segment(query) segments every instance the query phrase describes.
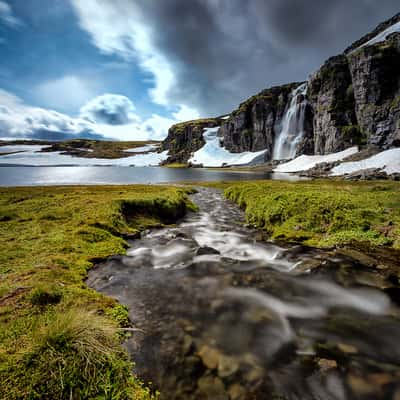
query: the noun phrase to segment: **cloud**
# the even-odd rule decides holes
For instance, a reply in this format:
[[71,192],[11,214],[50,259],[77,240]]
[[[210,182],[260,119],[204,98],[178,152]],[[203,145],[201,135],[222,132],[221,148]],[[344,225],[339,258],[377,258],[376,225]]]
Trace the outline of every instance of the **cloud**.
[[21,25],[22,24],[20,20],[14,16],[13,12],[10,6],[6,1],[0,0],[0,23],[2,23],[10,27],[17,27]]
[[94,123],[102,123],[112,125],[122,125],[138,121],[138,117],[135,113],[135,107],[131,100],[125,96],[112,94],[104,94],[91,100],[80,109],[81,113],[80,114],[82,118]]
[[0,89],[0,137],[19,137],[60,140],[77,137],[81,137],[97,139],[101,139],[103,136],[97,133],[87,121],[77,118],[72,118],[64,114],[51,110],[29,106],[23,103],[21,99],[14,95],[6,91]]
[[55,140],[62,140],[75,138],[129,140],[161,140],[165,138],[170,126],[196,114],[191,114],[190,110],[181,106],[171,119],[154,114],[150,118],[143,120],[134,113],[135,107],[131,100],[124,96],[113,94],[104,94],[93,99],[83,106],[79,117],[75,118],[53,110],[29,106],[24,103],[20,98],[9,92],[0,89],[0,138],[25,138]]
[[[152,74],[153,84],[150,94],[153,100],[157,103],[166,106],[170,105],[166,94],[176,82],[172,67],[164,56],[154,46],[151,39],[152,33],[143,18],[140,8],[133,2],[129,0],[121,0],[114,3],[98,2],[94,0],[71,0],[79,16],[81,27],[91,34],[94,44],[106,54],[118,54],[126,60],[136,59],[141,67]],[[129,13],[121,19],[125,12]]]
[[71,0],[79,19],[81,27],[90,34],[93,42],[104,53],[118,55],[126,60],[135,60],[152,78],[151,96],[155,102],[169,106],[179,104],[198,110],[205,115],[221,114],[229,111],[245,98],[264,88],[272,85],[307,79],[308,75],[318,68],[325,59],[340,52],[352,42],[374,28],[376,24],[398,12],[398,0],[387,0],[379,2],[368,0],[254,0],[250,1],[236,0],[145,0],[115,0],[111,1],[85,0]]
[[65,111],[75,110],[76,108],[85,103],[95,96],[97,90],[96,85],[89,81],[73,75],[68,75],[52,80],[47,81],[38,85],[34,91],[37,101],[49,107],[56,108]]

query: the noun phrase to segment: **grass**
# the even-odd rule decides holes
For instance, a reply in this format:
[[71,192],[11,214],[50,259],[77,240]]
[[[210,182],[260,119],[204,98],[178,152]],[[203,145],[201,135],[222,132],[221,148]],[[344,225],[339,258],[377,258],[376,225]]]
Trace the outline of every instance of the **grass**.
[[94,261],[111,255],[124,253],[127,246],[124,235],[135,234],[144,227],[163,224],[181,216],[190,205],[184,188],[135,185],[135,186],[23,188],[0,188],[0,363],[0,399],[152,399],[152,394],[131,374],[132,366],[120,345],[119,327],[126,327],[129,323],[127,310],[116,302],[88,288],[83,282]]
[[163,165],[162,166],[166,168],[187,168],[188,165],[185,163],[179,163],[175,162],[177,163],[171,163]]
[[346,245],[353,243],[362,243],[373,246],[388,246],[400,250],[400,183],[387,181],[369,182],[321,181],[293,182],[263,181],[228,184],[221,185],[225,190],[225,196],[239,204],[246,212],[246,217],[248,222],[264,229],[272,239],[289,241],[317,247],[326,247]]

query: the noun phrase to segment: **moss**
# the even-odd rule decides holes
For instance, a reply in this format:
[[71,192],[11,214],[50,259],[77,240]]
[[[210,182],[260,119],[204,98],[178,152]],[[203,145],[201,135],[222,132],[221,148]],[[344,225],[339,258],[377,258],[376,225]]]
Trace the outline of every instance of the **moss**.
[[[136,233],[151,223],[157,224],[164,223],[168,216],[178,217],[188,208],[193,208],[187,197],[188,189],[175,187],[134,185],[130,186],[85,187],[9,188],[0,189],[0,215],[4,216],[0,224],[0,275],[0,380],[2,384],[2,393],[7,393],[7,399],[34,398],[44,399],[79,398],[121,398],[148,399],[151,395],[131,375],[132,366],[125,354],[115,342],[116,329],[108,329],[104,332],[88,327],[81,331],[77,330],[71,338],[66,322],[93,320],[92,315],[104,314],[103,322],[112,325],[115,320],[121,327],[128,323],[127,312],[112,299],[103,296],[85,286],[83,282],[94,261],[115,254],[124,254],[127,244],[123,235]],[[85,375],[85,356],[90,350],[90,346],[77,349],[76,345],[84,340],[91,340],[91,332],[95,335],[106,335],[98,345],[109,344],[106,357],[92,349],[93,356],[89,359],[92,370]],[[61,334],[46,334],[48,330],[54,331],[62,326]],[[42,337],[51,337],[47,343]]]
[[340,127],[341,131],[342,137],[345,141],[351,144],[360,145],[365,145],[367,142],[367,137],[361,130],[359,126],[360,125],[348,125]]
[[217,126],[219,121],[218,118],[208,118],[204,119],[200,119],[187,121],[183,122],[173,125],[170,129],[179,134],[180,133],[184,133],[185,131],[189,126],[193,128],[203,128],[204,126],[211,125]]
[[[348,244],[355,242],[363,242],[371,245],[399,247],[400,209],[400,184],[396,182],[367,183],[361,182],[326,181],[298,182],[294,183],[268,181],[253,183],[240,183],[228,186],[225,190],[225,195],[245,209],[248,222],[261,227],[270,234],[271,238],[303,243],[310,246],[325,247]],[[382,228],[390,225],[390,230]]]

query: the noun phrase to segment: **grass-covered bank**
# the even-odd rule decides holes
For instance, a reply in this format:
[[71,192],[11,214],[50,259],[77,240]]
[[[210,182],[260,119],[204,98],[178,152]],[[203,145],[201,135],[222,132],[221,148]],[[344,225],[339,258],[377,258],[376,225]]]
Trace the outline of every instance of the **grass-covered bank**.
[[140,229],[172,220],[182,215],[190,204],[184,189],[170,187],[134,185],[136,186],[0,188],[0,399],[150,399],[151,395],[131,374],[131,365],[121,348],[118,337],[118,325],[127,326],[127,311],[113,301],[86,287],[84,280],[95,259],[123,253],[126,248],[125,235],[135,235]]
[[355,242],[370,245],[382,245],[400,249],[400,183],[386,181],[364,182],[351,182],[327,180],[296,182],[268,181],[247,182],[221,185],[225,190],[226,197],[234,201],[245,209],[248,222],[264,229],[271,238],[293,242],[303,243],[310,246],[323,247],[350,244]]

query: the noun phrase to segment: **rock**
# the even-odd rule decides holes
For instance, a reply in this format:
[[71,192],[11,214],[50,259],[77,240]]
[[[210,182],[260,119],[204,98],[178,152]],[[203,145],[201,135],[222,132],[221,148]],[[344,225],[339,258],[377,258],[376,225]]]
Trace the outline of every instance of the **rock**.
[[238,360],[232,357],[221,355],[221,356],[218,361],[218,375],[222,378],[224,378],[232,375],[238,371],[240,366]]
[[198,381],[198,391],[201,397],[200,398],[206,400],[229,400],[229,397],[225,390],[225,387],[222,381],[218,377],[208,376],[202,376]]
[[[304,135],[297,145],[296,154],[326,154],[343,150],[351,146],[374,146],[379,150],[400,146],[400,57],[400,33],[394,33],[388,36],[385,41],[359,48],[359,46],[387,27],[400,21],[399,13],[351,46],[343,53],[328,59],[316,73],[309,79],[307,97],[308,103],[305,112]],[[210,118],[177,124],[171,127],[167,136],[160,150],[169,150],[169,157],[166,163],[188,161],[192,153],[204,145],[203,128],[220,126],[219,135],[225,148],[234,153],[265,150],[264,158],[255,161],[259,163],[271,160],[274,144],[280,131],[282,120],[288,108],[292,91],[302,83],[292,83],[266,89],[244,101],[226,118]],[[320,165],[310,176],[324,176],[331,165]],[[347,179],[387,179],[383,176],[375,177],[369,175],[365,178],[356,174]],[[400,179],[398,174],[390,178],[396,180]]]
[[205,366],[209,369],[215,369],[217,368],[220,356],[220,352],[216,349],[206,345],[203,345],[198,353],[198,354]]
[[346,180],[383,180],[388,179],[388,175],[383,171],[379,168],[370,168],[366,169],[353,172],[344,176],[345,181]]
[[339,343],[337,346],[340,351],[347,354],[354,354],[358,353],[358,349],[355,347],[354,346],[342,343]]
[[161,148],[162,151],[169,150],[169,157],[165,163],[186,163],[190,158],[192,153],[200,149],[205,143],[203,137],[204,128],[209,128],[219,126],[222,121],[218,118],[210,118],[206,119],[202,119],[175,124],[169,129],[167,137],[162,143]]
[[[278,86],[263,90],[263,91],[241,103],[237,109],[231,113],[229,119],[223,121],[220,130],[220,134],[223,139],[224,147],[230,151],[236,153],[247,151],[255,151],[266,150],[264,161],[271,160],[274,141],[280,130],[280,124],[285,113],[290,97],[291,92],[302,83],[292,83],[286,85]],[[304,146],[302,153],[313,150]],[[308,129],[310,135],[306,136],[312,136],[312,132]]]
[[323,372],[323,373],[337,368],[337,362],[334,360],[329,359],[325,359],[321,358],[318,362],[318,366],[320,367],[321,372]]
[[204,246],[199,248],[196,253],[197,256],[204,255],[220,254],[220,252],[212,247]]
[[314,113],[313,121],[314,139],[313,154],[325,154],[340,151],[355,144],[360,144],[362,141],[362,136],[357,127],[357,121],[355,111],[355,102],[352,87],[352,82],[349,65],[347,59],[344,55],[339,55],[329,59],[311,78],[309,82],[309,99],[313,107]]
[[398,66],[400,62],[400,34],[396,34],[385,41],[361,48],[347,55],[351,72],[355,103],[355,111],[360,129],[365,133],[368,143],[385,149],[400,144],[400,70]]
[[246,390],[241,386],[238,384],[236,383],[229,387],[228,392],[231,400],[240,400],[244,399],[246,394]]
[[183,340],[183,345],[182,350],[184,355],[186,355],[190,353],[193,348],[194,343],[193,338],[189,335],[185,334]]

